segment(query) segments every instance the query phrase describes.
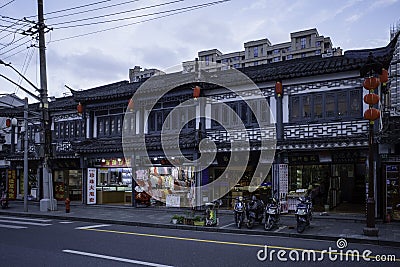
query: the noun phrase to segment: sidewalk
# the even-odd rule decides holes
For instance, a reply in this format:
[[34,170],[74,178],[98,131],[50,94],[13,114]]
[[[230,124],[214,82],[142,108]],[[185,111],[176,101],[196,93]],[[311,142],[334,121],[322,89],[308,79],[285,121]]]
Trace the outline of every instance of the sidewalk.
[[[175,208],[135,208],[128,206],[94,205],[91,206],[78,203],[71,204],[71,213],[66,213],[64,204],[59,203],[57,211],[40,212],[39,207],[39,203],[29,201],[28,206],[28,212],[24,212],[23,202],[19,201],[11,201],[8,209],[0,209],[0,215],[12,215],[47,218],[65,220],[75,220],[99,223],[130,225],[148,227],[183,229],[199,231],[208,231],[232,233],[251,234],[271,236],[283,236],[288,237],[336,241],[339,238],[344,238],[351,243],[366,243],[400,247],[400,222],[383,223],[378,220],[376,225],[379,230],[379,237],[368,237],[363,235],[363,229],[365,226],[365,217],[358,214],[334,214],[322,215],[315,212],[310,227],[299,235],[296,230],[296,222],[293,214],[282,215],[279,229],[270,232],[264,230],[263,225],[256,225],[251,229],[247,229],[245,225],[240,229],[236,228],[233,222],[233,215],[232,211],[226,210],[220,210],[219,215],[219,225],[216,227],[208,227],[184,225],[175,225],[171,223],[171,219],[174,214],[183,215],[188,214],[187,210]],[[203,215],[202,211],[196,211],[196,215]]]

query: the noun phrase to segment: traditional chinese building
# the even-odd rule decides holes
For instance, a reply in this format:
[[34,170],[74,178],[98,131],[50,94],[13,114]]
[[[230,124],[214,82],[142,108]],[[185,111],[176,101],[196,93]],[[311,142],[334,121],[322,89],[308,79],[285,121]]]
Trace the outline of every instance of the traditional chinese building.
[[[220,194],[225,208],[229,208],[234,196],[256,194],[263,198],[269,193],[270,185],[283,179],[277,168],[285,166],[287,179],[285,196],[289,210],[293,209],[295,197],[311,188],[318,197],[317,206],[327,205],[329,209],[347,209],[364,213],[365,209],[368,148],[368,121],[363,118],[363,113],[369,107],[362,100],[368,92],[362,88],[364,79],[359,73],[371,56],[385,68],[389,68],[398,35],[387,46],[374,49],[348,51],[341,55],[330,57],[314,56],[237,69],[257,86],[258,91],[254,91],[235,80],[236,75],[229,70],[205,72],[200,69],[190,72],[180,72],[156,76],[146,81],[131,82],[123,81],[81,91],[72,91],[73,96],[59,99],[51,103],[53,156],[51,160],[56,195],[79,199],[88,204],[103,204],[107,203],[131,205],[142,190],[152,190],[153,196],[152,204],[160,204],[159,199],[173,205],[192,205],[208,200],[220,192],[210,192],[207,187],[197,193],[189,190],[195,186],[206,185],[219,180],[231,161],[237,161],[235,168],[245,168],[244,172],[236,175],[234,169],[228,174],[238,180],[234,185],[221,181],[218,188],[223,192],[227,187],[229,192]],[[231,157],[232,144],[242,140],[249,141],[249,158],[242,161]],[[386,192],[381,181],[381,172],[377,171],[375,182],[379,212],[382,217]],[[193,161],[208,153],[216,157],[201,172]],[[269,173],[256,172],[259,162],[275,166]],[[251,181],[254,176],[262,178],[259,189],[253,192]],[[9,157],[15,170],[21,163],[21,158],[16,157],[18,153]],[[276,147],[273,158],[262,158],[263,151]],[[261,143],[263,137],[276,142],[265,148]],[[202,154],[198,152],[201,142],[206,145]],[[40,159],[30,156],[30,165]],[[378,171],[381,163],[377,160],[375,164]],[[128,146],[124,146],[124,140],[128,140]],[[75,109],[79,103],[79,113]]]

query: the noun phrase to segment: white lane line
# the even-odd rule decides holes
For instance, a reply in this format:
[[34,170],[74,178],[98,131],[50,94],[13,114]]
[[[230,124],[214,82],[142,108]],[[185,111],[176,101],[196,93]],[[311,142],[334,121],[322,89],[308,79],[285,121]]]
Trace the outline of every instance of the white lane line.
[[282,226],[280,227],[273,232],[278,232],[288,227],[286,226]]
[[71,224],[75,222],[71,221],[61,221],[58,223],[63,224]]
[[49,226],[53,224],[46,224],[31,222],[16,221],[6,220],[0,220],[0,222],[10,223],[15,224],[23,224],[28,225],[43,226]]
[[159,267],[172,267],[174,266],[160,264],[142,261],[135,260],[123,258],[116,257],[98,254],[91,253],[79,251],[71,250],[61,250],[65,253],[75,254],[80,255],[98,258],[123,262],[131,263],[141,265]]
[[50,222],[53,220],[49,219],[40,219],[24,218],[20,217],[4,216],[0,216],[0,219],[9,219],[20,220],[27,221],[44,222]]
[[230,223],[230,224],[220,227],[221,228],[225,228],[235,224],[236,223]]
[[17,229],[23,229],[28,228],[23,226],[8,225],[0,224],[0,228],[4,228]]
[[90,229],[104,227],[109,226],[111,226],[107,224],[103,224],[101,225],[93,225],[89,226],[77,227],[74,229],[80,229],[78,230],[86,229]]

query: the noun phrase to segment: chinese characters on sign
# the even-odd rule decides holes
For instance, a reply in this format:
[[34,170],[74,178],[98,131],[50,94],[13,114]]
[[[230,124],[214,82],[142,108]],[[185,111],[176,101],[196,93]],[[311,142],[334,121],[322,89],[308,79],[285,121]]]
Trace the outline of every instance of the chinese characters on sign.
[[8,193],[9,199],[16,199],[16,171],[14,170],[9,170],[8,173]]
[[87,204],[96,204],[96,169],[94,168],[88,168],[87,185]]

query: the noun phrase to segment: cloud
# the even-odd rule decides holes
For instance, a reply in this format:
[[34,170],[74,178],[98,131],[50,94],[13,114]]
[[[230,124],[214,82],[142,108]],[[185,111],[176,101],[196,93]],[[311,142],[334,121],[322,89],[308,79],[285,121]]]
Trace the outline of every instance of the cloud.
[[112,49],[109,54],[97,48],[92,48],[82,51],[63,55],[53,50],[49,51],[48,56],[48,75],[53,82],[49,87],[54,95],[58,96],[65,91],[64,85],[66,84],[76,89],[87,88],[93,87],[97,84],[102,83],[107,84],[111,81],[128,80],[128,69],[129,63],[119,59],[112,54]]

